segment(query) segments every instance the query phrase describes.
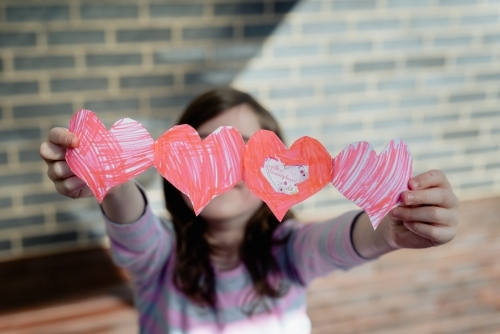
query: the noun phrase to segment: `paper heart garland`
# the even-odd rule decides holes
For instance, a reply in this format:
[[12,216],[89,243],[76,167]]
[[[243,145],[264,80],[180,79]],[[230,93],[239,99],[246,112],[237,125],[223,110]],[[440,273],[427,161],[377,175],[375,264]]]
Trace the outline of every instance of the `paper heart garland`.
[[195,129],[188,125],[179,125],[174,127],[161,136],[155,143],[154,149],[155,153],[154,164],[160,174],[179,190],[189,197],[196,215],[215,197],[230,189],[242,179],[243,159],[245,144],[240,133],[233,127],[220,127],[202,141]]
[[85,181],[97,199],[101,203],[107,192],[113,187],[131,179],[148,169],[153,164],[153,139],[145,128],[138,122],[128,118],[122,119],[116,122],[108,132],[106,128],[93,112],[86,110],[81,110],[70,120],[69,131],[75,134],[79,139],[78,148],[66,150],[66,160],[70,168],[76,176]]
[[334,158],[334,173],[332,183],[344,196],[358,206],[365,210],[374,228],[376,228],[385,215],[400,203],[400,195],[403,191],[408,190],[408,181],[412,175],[412,160],[410,151],[406,144],[401,140],[396,141],[392,140],[378,156],[369,143],[363,141],[351,144]]
[[[286,212],[294,205],[308,198],[326,186],[331,181],[332,163],[331,156],[318,140],[308,137],[301,137],[293,143],[289,150],[277,136],[274,132],[266,130],[260,130],[253,135],[247,143],[244,160],[244,181],[250,190],[267,204],[277,218],[281,221]],[[306,165],[308,175],[298,179],[290,178],[290,173],[283,173],[278,163],[273,164],[277,167],[273,175],[262,173],[268,158],[281,162],[281,165],[297,167],[297,171],[305,170]],[[289,193],[283,188],[279,188],[278,184],[273,185],[273,176],[278,180],[285,182],[289,181],[291,186],[299,189],[296,193]]]
[[253,192],[267,203],[280,221],[288,209],[312,195],[331,182],[343,195],[366,211],[375,229],[389,211],[399,204],[400,194],[407,189],[407,183],[412,174],[411,154],[403,140],[391,141],[378,157],[372,147],[366,141],[351,144],[332,160],[325,148],[315,139],[308,137],[299,138],[288,150],[273,132],[262,130],[253,135],[246,146],[237,130],[230,127],[222,127],[202,141],[195,130],[187,125],[176,126],[168,131],[155,142],[144,127],[139,122],[126,118],[118,121],[108,131],[93,112],[81,109],[71,120],[69,128],[79,139],[78,148],[66,150],[66,159],[72,171],[87,183],[100,203],[113,186],[126,182],[149,168],[153,163],[160,173],[191,200],[195,213],[199,214],[211,199],[230,189],[242,179]]

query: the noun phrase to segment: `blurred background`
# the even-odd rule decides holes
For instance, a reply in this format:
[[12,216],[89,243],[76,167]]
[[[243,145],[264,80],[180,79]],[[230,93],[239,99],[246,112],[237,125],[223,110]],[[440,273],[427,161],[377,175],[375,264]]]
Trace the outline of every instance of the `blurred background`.
[[[57,194],[37,150],[53,126],[67,126],[74,112],[83,108],[93,110],[108,127],[124,116],[139,120],[156,139],[173,125],[186,104],[195,96],[213,86],[230,85],[252,94],[279,119],[289,144],[305,134],[320,140],[334,157],[350,143],[365,139],[379,152],[394,138],[404,138],[414,156],[414,175],[433,168],[445,171],[457,195],[466,205],[457,240],[437,250],[400,252],[346,274],[342,273],[317,284],[332,292],[326,302],[332,308],[339,282],[366,284],[387,278],[388,266],[407,283],[432,288],[437,279],[446,278],[457,289],[435,302],[439,304],[467,290],[472,299],[459,310],[478,312],[488,310],[493,325],[500,323],[499,296],[500,269],[492,254],[499,254],[500,236],[498,232],[500,195],[500,0],[222,0],[190,1],[131,0],[120,1],[54,0],[1,0],[0,5],[0,261],[6,265],[38,257],[108,247],[96,199],[72,200]],[[395,314],[412,315],[414,303],[427,303],[428,317],[440,310],[418,290],[410,292],[423,299],[400,299],[385,305],[376,285],[369,288],[335,304],[336,311],[349,300],[378,304],[388,318],[378,325],[389,326]],[[356,208],[330,185],[294,209],[303,220],[319,219]],[[147,190],[156,213],[165,214],[160,177],[153,168],[138,178]],[[313,325],[334,333],[332,317],[314,318]],[[0,299],[0,309],[8,309],[16,299]],[[464,266],[454,257],[465,254],[474,254]],[[345,315],[354,324],[358,305]],[[460,280],[489,273],[481,282]],[[477,298],[484,295],[496,302],[483,304]],[[310,301],[320,309],[326,307],[318,301],[312,294]],[[22,277],[23,270],[3,271],[4,278],[16,271]],[[380,289],[391,290],[392,286],[384,283]],[[435,274],[444,269],[449,276]],[[59,280],[47,279],[47,286]],[[367,326],[353,332],[376,328]]]

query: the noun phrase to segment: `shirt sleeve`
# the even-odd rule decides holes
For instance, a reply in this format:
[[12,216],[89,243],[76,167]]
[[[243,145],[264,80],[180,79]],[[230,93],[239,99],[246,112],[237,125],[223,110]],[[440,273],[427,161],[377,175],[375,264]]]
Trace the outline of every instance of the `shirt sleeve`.
[[143,189],[139,187],[144,197],[146,205],[144,213],[135,222],[127,224],[120,224],[112,221],[103,213],[107,233],[110,239],[110,244],[112,259],[116,265],[125,269],[129,272],[134,283],[141,285],[147,285],[165,266],[171,254],[175,239],[175,233],[171,222],[162,220],[152,212]]
[[300,223],[294,220],[289,220],[285,222],[277,229],[275,236],[280,238],[289,235],[288,242],[281,247],[281,251],[277,254],[278,260],[285,273],[289,278],[302,284],[307,285],[314,279],[325,275],[336,269],[347,270],[355,266],[371,261],[360,256],[354,248],[351,236],[351,231],[355,220],[361,212],[359,211],[350,211],[338,217],[322,222],[306,224]]

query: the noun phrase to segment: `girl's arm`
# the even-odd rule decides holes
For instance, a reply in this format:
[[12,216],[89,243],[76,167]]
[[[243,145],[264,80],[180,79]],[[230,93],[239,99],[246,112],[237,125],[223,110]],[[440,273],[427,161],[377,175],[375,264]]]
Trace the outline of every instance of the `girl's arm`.
[[366,214],[362,214],[358,219],[353,228],[353,241],[354,247],[360,255],[366,258],[373,258],[399,248],[425,248],[445,244],[454,238],[459,218],[457,210],[459,203],[444,173],[438,170],[432,170],[409,179],[409,191],[405,191],[401,196],[402,206],[393,209],[382,221],[378,228],[374,231]]

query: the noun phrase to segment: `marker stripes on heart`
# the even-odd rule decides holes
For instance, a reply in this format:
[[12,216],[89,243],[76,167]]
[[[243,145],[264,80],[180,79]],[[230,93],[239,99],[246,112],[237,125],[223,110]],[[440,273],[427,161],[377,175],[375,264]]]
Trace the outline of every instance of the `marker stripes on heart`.
[[[400,203],[400,193],[408,189],[407,184],[412,175],[412,161],[410,152],[403,140],[391,141],[378,156],[368,142],[360,142],[351,144],[333,159],[319,141],[310,137],[301,137],[288,149],[273,132],[261,130],[252,136],[246,146],[238,130],[230,127],[221,127],[202,141],[194,128],[187,125],[180,125],[172,128],[155,141],[139,122],[127,118],[117,121],[108,131],[94,113],[88,110],[79,110],[71,120],[69,130],[77,135],[80,144],[74,149],[66,149],[66,161],[76,176],[85,181],[100,203],[112,187],[130,180],[154,165],[161,174],[178,189],[190,198],[195,213],[199,214],[211,199],[230,189],[243,179],[249,189],[269,206],[277,218],[281,220],[289,208],[311,196],[331,182],[348,199],[365,210],[375,228],[389,211]],[[303,177],[293,176],[297,180],[290,189],[275,189],[270,183],[280,183],[271,173],[263,174],[266,158],[281,162],[283,170],[291,168],[288,172],[282,174],[289,178],[298,171],[304,172]]]

